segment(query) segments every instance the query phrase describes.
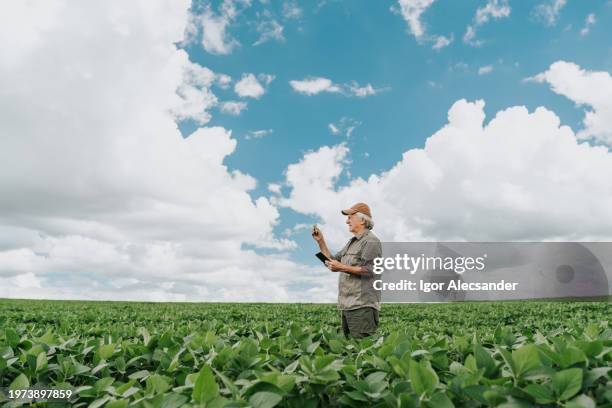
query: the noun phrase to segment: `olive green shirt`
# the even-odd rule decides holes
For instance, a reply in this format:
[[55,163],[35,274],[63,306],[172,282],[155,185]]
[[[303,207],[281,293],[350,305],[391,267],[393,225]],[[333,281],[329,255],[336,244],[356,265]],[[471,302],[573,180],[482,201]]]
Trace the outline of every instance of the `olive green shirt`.
[[359,235],[352,237],[342,249],[332,257],[342,263],[347,265],[364,267],[366,271],[361,275],[352,274],[344,272],[339,272],[338,300],[338,309],[343,310],[350,310],[365,307],[372,307],[380,311],[380,299],[381,295],[380,290],[375,290],[373,286],[374,280],[379,279],[378,275],[373,273],[373,267],[374,259],[382,256],[382,248],[381,243],[377,236],[370,230],[367,229]]

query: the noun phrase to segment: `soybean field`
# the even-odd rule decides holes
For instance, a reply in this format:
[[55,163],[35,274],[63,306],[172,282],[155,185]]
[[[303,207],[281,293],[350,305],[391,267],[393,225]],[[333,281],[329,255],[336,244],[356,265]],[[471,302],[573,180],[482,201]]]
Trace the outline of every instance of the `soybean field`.
[[[142,407],[372,407],[612,407],[612,304],[607,299],[597,302],[547,301],[449,303],[445,304],[383,304],[378,334],[363,340],[343,338],[338,310],[331,304],[252,304],[166,303],[0,300],[0,406]],[[55,399],[15,398],[16,390],[70,390],[70,397]]]

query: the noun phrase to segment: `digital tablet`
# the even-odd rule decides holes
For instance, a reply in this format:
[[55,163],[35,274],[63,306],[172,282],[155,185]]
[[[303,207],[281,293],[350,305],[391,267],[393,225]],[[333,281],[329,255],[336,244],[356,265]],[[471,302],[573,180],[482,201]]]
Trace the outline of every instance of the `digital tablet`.
[[320,260],[321,260],[321,262],[325,264],[325,261],[329,261],[330,259],[325,256],[322,252],[318,252],[318,253],[314,255]]

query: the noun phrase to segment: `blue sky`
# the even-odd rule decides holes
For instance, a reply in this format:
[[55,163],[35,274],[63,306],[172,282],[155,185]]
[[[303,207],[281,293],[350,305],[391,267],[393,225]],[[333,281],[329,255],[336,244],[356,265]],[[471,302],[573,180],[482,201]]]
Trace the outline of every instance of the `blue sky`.
[[[447,110],[457,100],[465,98],[469,101],[484,99],[488,122],[497,111],[516,105],[524,105],[531,111],[540,106],[545,106],[557,113],[564,123],[578,129],[584,113],[571,101],[540,84],[526,83],[522,80],[544,71],[554,62],[560,60],[573,61],[585,69],[596,71],[612,71],[612,46],[609,23],[612,19],[612,4],[605,1],[569,1],[560,10],[553,24],[537,13],[537,5],[553,5],[553,1],[505,3],[512,9],[508,17],[490,20],[478,27],[477,37],[483,43],[476,47],[461,40],[468,25],[473,23],[476,10],[485,6],[487,1],[435,2],[419,17],[428,34],[453,37],[451,45],[434,50],[430,41],[417,40],[400,14],[390,9],[397,6],[396,2],[340,1],[295,3],[301,10],[300,18],[283,19],[283,2],[262,3],[255,1],[243,10],[227,32],[242,44],[225,56],[208,53],[198,41],[186,47],[191,60],[238,79],[245,72],[272,74],[276,77],[261,100],[249,101],[248,108],[238,116],[215,114],[209,124],[227,127],[239,141],[235,152],[225,160],[226,166],[246,172],[259,180],[252,196],[269,195],[266,184],[281,182],[288,164],[298,162],[306,152],[345,141],[351,151],[349,171],[352,177],[364,177],[390,169],[410,148],[422,148],[426,139],[447,122]],[[330,93],[307,96],[294,91],[288,81],[322,76],[340,84],[353,82],[385,89],[378,94],[362,98]],[[266,9],[283,27],[284,41],[271,40],[253,47],[259,35],[254,28]],[[301,222],[317,222],[316,218],[281,208],[280,222],[275,229],[278,233]],[[301,247],[292,255],[301,261],[311,262],[311,242],[307,233],[303,231],[292,237]],[[339,121],[344,116],[359,124],[349,137],[331,134],[328,125]],[[273,133],[258,139],[246,139],[248,131],[272,128]],[[220,99],[238,99],[231,88],[215,92]],[[581,31],[589,14],[596,15],[596,21],[583,36]],[[195,11],[210,3],[213,10],[219,10],[221,2],[194,4]],[[186,136],[194,128],[184,122],[180,127]],[[491,67],[491,72],[479,74],[481,67]],[[339,185],[346,181],[346,177],[340,177]]]
[[0,163],[0,297],[177,301],[333,302],[337,295],[337,275],[322,267],[313,256],[317,249],[307,229],[317,222],[335,251],[350,237],[339,210],[361,200],[371,205],[377,235],[384,241],[612,241],[612,42],[612,1],[512,0],[446,1],[439,0],[351,1],[238,0],[129,2],[113,0],[97,3],[46,1],[3,4],[0,18]]

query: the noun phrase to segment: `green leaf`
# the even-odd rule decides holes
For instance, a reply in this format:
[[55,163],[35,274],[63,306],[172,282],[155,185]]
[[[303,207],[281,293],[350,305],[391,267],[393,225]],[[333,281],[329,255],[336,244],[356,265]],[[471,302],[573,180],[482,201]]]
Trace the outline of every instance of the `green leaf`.
[[435,389],[439,381],[437,374],[426,361],[417,362],[413,360],[410,360],[409,365],[409,372],[411,384],[413,389],[417,395],[427,394],[428,396]]
[[526,373],[530,371],[539,367],[541,363],[540,360],[537,347],[533,344],[529,344],[522,347],[512,352],[512,357],[514,372],[516,378],[520,378]]
[[542,404],[546,404],[554,402],[555,400],[552,390],[548,387],[544,385],[540,384],[530,384],[524,388],[524,391],[534,398],[536,402]]
[[497,365],[495,361],[491,356],[489,352],[485,350],[482,346],[478,344],[474,344],[474,356],[476,360],[476,364],[478,368],[485,368],[485,376],[488,377],[492,376],[496,371]]
[[5,328],[5,335],[8,345],[12,348],[13,348],[17,347],[20,343],[20,337],[15,330],[11,328],[7,328],[6,330]]
[[105,377],[96,381],[93,388],[96,393],[96,395],[100,395],[103,392],[114,382],[114,378],[110,377]]
[[48,362],[47,357],[45,352],[41,352],[37,355],[36,360],[36,365],[35,370],[37,373],[41,372],[47,368]]
[[263,392],[258,392],[252,395],[249,399],[249,404],[253,406],[253,408],[272,408],[282,401],[282,396],[275,393],[266,391],[261,391]]
[[196,402],[200,403],[204,403],[210,401],[219,395],[219,388],[216,382],[213,374],[210,368],[205,365],[200,371],[196,380],[192,393],[192,397]]
[[115,345],[113,344],[107,344],[99,347],[97,352],[100,358],[106,360],[108,360],[114,354],[115,350]]
[[127,399],[123,399],[121,400],[116,400],[110,401],[103,407],[106,408],[124,408],[128,406],[129,401]]
[[431,398],[428,404],[426,404],[432,408],[454,408],[454,405],[450,399],[445,393],[441,392],[436,392]]
[[95,408],[102,407],[105,403],[111,399],[111,397],[107,395],[108,396],[105,396],[92,402],[89,406],[89,408]]
[[230,379],[221,372],[213,368],[215,375],[219,377],[225,386],[232,394],[234,398],[238,397],[240,393],[238,387],[233,383],[231,379]]
[[387,374],[388,373],[382,372],[376,372],[369,374],[364,380],[370,384],[378,383],[384,380]]
[[578,363],[585,362],[587,358],[583,351],[578,348],[570,346],[557,353],[558,359],[558,364],[563,368],[567,368],[573,365]]
[[146,383],[146,389],[148,393],[155,394],[162,394],[170,388],[169,384],[163,376],[155,374],[147,378]]
[[146,377],[150,375],[150,372],[147,370],[140,370],[129,375],[128,377],[131,379],[141,379]]
[[344,393],[348,396],[353,400],[358,401],[362,401],[367,402],[368,400],[367,396],[362,392],[357,390],[355,390]]
[[552,383],[554,391],[560,401],[566,400],[572,397],[579,392],[582,386],[583,373],[582,369],[576,368],[568,369],[553,374],[552,379]]
[[14,379],[11,383],[9,387],[9,389],[13,390],[24,389],[29,388],[30,384],[28,377],[24,374],[22,373]]
[[59,344],[58,339],[56,338],[51,330],[47,330],[45,334],[37,339],[38,342],[43,343],[49,345],[55,345]]
[[170,393],[165,395],[161,403],[161,408],[178,408],[183,406],[187,402],[188,398],[181,394],[174,393]]

